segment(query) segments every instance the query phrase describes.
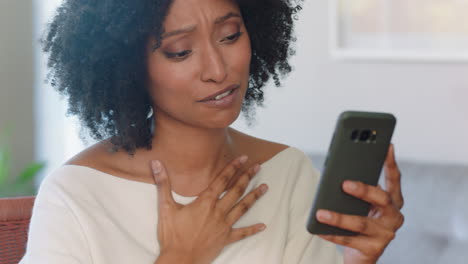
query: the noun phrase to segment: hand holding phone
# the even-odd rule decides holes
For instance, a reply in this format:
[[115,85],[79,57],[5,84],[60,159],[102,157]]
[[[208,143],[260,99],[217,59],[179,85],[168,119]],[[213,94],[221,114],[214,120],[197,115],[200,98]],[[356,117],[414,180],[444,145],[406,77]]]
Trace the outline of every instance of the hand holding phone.
[[326,159],[323,172],[314,203],[308,220],[307,229],[310,233],[317,234],[352,235],[357,233],[320,223],[316,218],[316,214],[319,209],[324,209],[350,215],[367,216],[370,208],[370,203],[352,196],[343,191],[343,183],[348,180],[361,182],[376,187],[395,126],[397,120],[393,115],[386,113],[346,111],[339,116]]
[[[381,255],[389,243],[394,239],[396,231],[403,225],[404,219],[400,211],[403,205],[403,199],[400,182],[401,174],[395,161],[393,144],[388,147],[395,123],[394,117],[390,115],[381,113],[355,112],[345,112],[340,116],[329,151],[325,168],[307,225],[307,230],[314,234],[318,234],[321,238],[340,245],[345,246],[344,257],[346,263],[375,263]],[[371,144],[375,139],[375,144],[380,144],[379,135],[386,130],[392,132],[383,137],[387,145],[374,148],[370,148],[359,145],[349,146],[349,140]],[[382,167],[381,161],[384,160],[385,182],[386,190],[376,186]],[[367,137],[368,131],[361,137],[363,131],[370,130],[375,137]],[[379,148],[385,150],[382,158]],[[356,129],[361,130],[356,139]]]

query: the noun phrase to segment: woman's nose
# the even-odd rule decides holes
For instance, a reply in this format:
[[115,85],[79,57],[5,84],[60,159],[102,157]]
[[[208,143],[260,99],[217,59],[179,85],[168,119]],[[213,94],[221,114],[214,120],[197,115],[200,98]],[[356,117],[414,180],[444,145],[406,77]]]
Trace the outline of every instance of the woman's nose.
[[221,51],[212,45],[206,45],[205,52],[202,57],[201,77],[202,81],[210,82],[222,83],[226,79],[227,73],[226,63],[225,62]]

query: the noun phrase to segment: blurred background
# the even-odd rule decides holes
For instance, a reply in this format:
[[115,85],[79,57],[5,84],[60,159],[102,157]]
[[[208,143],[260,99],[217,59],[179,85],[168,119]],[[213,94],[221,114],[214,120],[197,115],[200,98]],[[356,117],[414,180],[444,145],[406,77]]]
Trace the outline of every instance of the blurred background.
[[[306,1],[300,9],[296,26],[296,53],[291,60],[293,71],[278,89],[271,83],[265,91],[265,107],[257,109],[256,124],[249,128],[242,116],[231,126],[251,135],[297,147],[308,153],[316,167],[321,170],[338,115],[345,110],[392,112],[398,119],[393,139],[397,157],[403,176],[403,189],[406,200],[404,210],[407,221],[379,263],[466,263],[468,241],[468,100],[468,0],[352,0],[330,0],[326,1]],[[47,73],[46,58],[42,51],[38,41],[60,0],[0,0],[0,197],[34,195],[43,178],[62,163],[93,142],[80,140],[78,123],[75,118],[66,116],[67,103],[44,81]]]

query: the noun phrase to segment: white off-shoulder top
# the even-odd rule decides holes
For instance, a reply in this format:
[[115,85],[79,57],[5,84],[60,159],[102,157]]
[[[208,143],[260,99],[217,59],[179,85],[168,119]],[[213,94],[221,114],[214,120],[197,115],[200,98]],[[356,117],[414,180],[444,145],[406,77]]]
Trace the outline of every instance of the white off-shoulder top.
[[[157,187],[153,184],[134,181],[111,175],[89,167],[73,165],[63,165],[44,178],[38,190],[31,220],[26,253],[19,264],[153,264],[160,253],[157,237],[158,212],[157,207]],[[313,264],[332,264],[343,263],[343,257],[335,245],[307,232],[306,223],[320,176],[319,172],[305,153],[294,147],[288,147],[262,164],[262,168],[249,184],[245,192],[244,196],[262,183],[268,184],[269,190],[232,227],[244,227],[264,222],[267,227],[264,231],[226,246],[212,264]],[[198,198],[181,196],[173,191],[174,200],[179,203],[187,204]]]

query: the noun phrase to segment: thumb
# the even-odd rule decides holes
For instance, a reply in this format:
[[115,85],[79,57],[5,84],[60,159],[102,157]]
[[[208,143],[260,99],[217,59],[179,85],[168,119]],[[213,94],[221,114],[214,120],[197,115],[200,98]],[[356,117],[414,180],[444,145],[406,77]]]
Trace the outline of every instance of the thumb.
[[161,162],[157,160],[153,160],[151,163],[153,174],[157,187],[158,195],[158,203],[159,205],[166,204],[172,205],[176,204],[172,196],[170,180],[167,174],[167,172]]

